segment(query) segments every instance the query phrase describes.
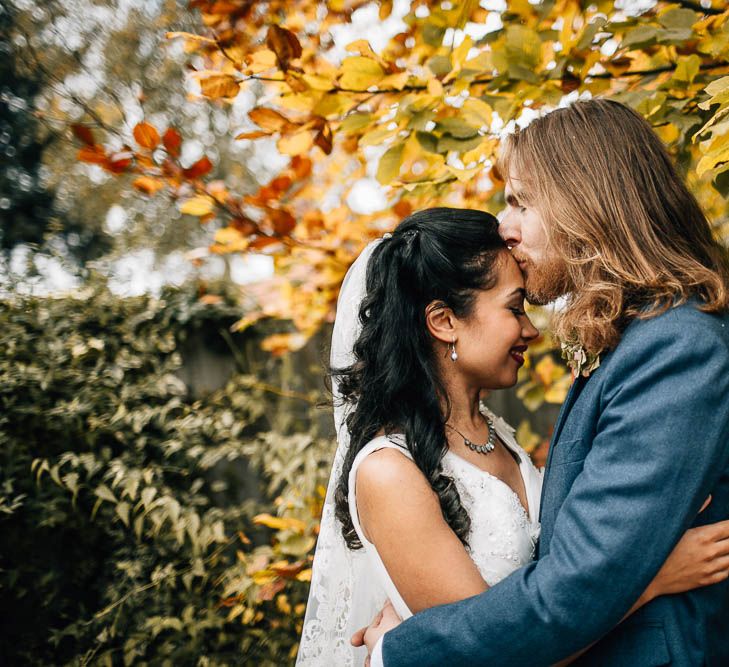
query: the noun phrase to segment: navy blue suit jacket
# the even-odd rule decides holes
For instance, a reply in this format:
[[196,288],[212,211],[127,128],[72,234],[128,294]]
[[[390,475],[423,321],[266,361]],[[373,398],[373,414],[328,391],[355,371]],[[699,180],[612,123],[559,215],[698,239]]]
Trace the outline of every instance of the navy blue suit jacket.
[[[546,472],[541,511],[542,530],[537,559],[479,596],[419,613],[385,636],[383,646],[384,667],[443,665],[533,666],[552,664],[597,641],[575,664],[644,667],[661,665],[694,666],[729,665],[729,587],[727,583],[654,600],[620,624],[620,620],[651,581],[683,533],[690,527],[729,518],[729,317],[702,313],[692,301],[650,319],[632,321],[620,342],[588,379],[579,378],[572,387],[555,426]],[[699,515],[698,511],[709,493],[714,497],[710,507]]]

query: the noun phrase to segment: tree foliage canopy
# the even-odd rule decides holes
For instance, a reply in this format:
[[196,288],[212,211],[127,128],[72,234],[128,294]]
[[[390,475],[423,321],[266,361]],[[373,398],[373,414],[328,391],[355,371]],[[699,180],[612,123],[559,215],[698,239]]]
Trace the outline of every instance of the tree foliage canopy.
[[[224,106],[250,85],[264,87],[236,137],[276,149],[291,160],[253,194],[243,195],[208,177],[213,166],[207,156],[185,167],[179,161],[181,137],[176,130],[142,122],[134,130],[134,141],[112,153],[92,131],[77,127],[81,160],[99,164],[113,173],[133,173],[133,186],[149,196],[164,191],[179,199],[180,210],[206,223],[217,219],[213,252],[265,252],[275,256],[279,292],[239,324],[245,326],[258,316],[275,315],[292,319],[300,332],[273,339],[268,348],[275,351],[301,345],[331,314],[343,274],[364,243],[413,210],[437,201],[465,207],[499,208],[502,184],[493,169],[500,132],[512,122],[560,103],[566,94],[611,96],[632,105],[650,121],[688,172],[710,214],[719,221],[727,210],[721,194],[729,191],[729,13],[720,2],[658,1],[642,12],[630,11],[631,2],[565,0],[490,2],[413,0],[400,22],[391,17],[393,2],[378,2],[379,19],[396,24],[391,37],[377,50],[363,38],[348,43],[344,58],[336,58],[335,37],[373,4],[359,0],[304,0],[300,2],[232,0],[192,0],[206,27],[205,34],[172,32],[168,37],[183,40],[190,55],[190,76],[201,97]],[[387,189],[388,209],[378,214],[356,214],[346,203],[356,182],[371,173]]]

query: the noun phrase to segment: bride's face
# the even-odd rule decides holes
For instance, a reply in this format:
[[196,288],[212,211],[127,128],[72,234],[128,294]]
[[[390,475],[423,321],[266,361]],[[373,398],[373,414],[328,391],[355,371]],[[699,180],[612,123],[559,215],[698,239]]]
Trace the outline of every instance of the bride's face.
[[498,280],[493,288],[477,292],[476,300],[471,314],[467,318],[456,320],[457,335],[456,348],[458,359],[451,370],[463,375],[468,384],[486,389],[498,389],[512,386],[516,383],[518,371],[524,362],[524,356],[528,343],[538,336],[539,332],[533,325],[524,311],[525,286],[523,276],[516,261],[508,252],[503,252],[497,263]]

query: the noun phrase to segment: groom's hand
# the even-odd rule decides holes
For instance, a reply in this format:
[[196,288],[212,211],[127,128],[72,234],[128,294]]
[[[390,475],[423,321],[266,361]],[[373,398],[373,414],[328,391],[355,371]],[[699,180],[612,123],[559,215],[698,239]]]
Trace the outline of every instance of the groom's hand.
[[369,661],[375,646],[381,637],[387,632],[398,626],[402,621],[395,611],[389,599],[380,612],[373,620],[370,625],[361,629],[354,634],[351,639],[352,645],[356,647],[366,645],[368,652],[368,657],[365,665],[369,665]]

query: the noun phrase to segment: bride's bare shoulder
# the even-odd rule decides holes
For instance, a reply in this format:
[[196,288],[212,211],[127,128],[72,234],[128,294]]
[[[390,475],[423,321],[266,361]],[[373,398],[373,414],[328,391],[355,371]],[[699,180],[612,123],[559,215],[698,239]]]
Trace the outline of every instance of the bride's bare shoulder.
[[411,458],[403,450],[387,447],[372,452],[362,460],[356,472],[357,498],[366,504],[378,506],[387,505],[394,497],[406,502],[421,502],[424,496],[431,497],[435,495],[426,477]]

